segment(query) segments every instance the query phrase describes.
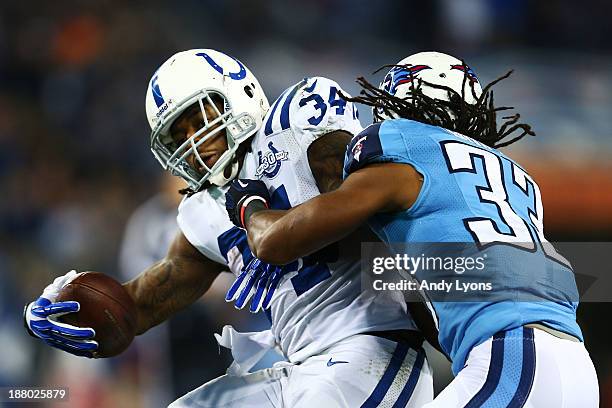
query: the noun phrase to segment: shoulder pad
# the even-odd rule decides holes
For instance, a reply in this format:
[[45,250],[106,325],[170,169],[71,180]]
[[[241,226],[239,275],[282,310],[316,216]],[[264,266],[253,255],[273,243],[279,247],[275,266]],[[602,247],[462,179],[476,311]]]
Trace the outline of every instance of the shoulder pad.
[[362,167],[366,164],[376,160],[382,156],[383,152],[379,136],[379,132],[381,123],[375,123],[367,127],[361,132],[352,138],[347,148],[344,167],[344,177]]

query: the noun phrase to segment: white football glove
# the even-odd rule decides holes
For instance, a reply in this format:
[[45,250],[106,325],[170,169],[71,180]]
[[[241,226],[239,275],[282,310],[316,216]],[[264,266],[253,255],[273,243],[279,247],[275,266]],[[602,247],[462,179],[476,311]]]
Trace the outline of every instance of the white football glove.
[[42,340],[50,346],[58,348],[74,355],[95,358],[98,347],[98,343],[94,340],[95,332],[93,328],[83,328],[59,322],[58,318],[66,314],[80,311],[80,302],[71,301],[56,302],[59,292],[78,275],[74,269],[66,274],[57,278],[44,289],[43,293],[37,300],[26,305],[24,309],[24,324],[29,334]]

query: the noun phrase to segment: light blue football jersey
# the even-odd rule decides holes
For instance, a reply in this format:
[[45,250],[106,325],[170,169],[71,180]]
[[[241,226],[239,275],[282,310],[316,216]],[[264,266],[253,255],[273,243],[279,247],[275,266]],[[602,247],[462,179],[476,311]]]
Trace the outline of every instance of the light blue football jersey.
[[[582,339],[582,334],[576,322],[578,295],[574,277],[569,262],[556,252],[543,235],[543,210],[539,188],[532,178],[514,161],[498,151],[463,135],[441,128],[406,119],[394,119],[371,125],[352,139],[347,151],[344,170],[345,177],[371,163],[390,162],[411,164],[423,177],[423,184],[416,202],[407,210],[395,213],[378,214],[369,220],[370,227],[389,246],[397,248],[395,244],[428,243],[467,243],[491,255],[484,271],[495,288],[503,288],[501,297],[489,300],[472,299],[468,301],[432,301],[438,319],[440,344],[453,362],[453,372],[457,373],[464,365],[470,350],[498,332],[537,322]],[[427,271],[416,271],[417,280],[428,280]]]

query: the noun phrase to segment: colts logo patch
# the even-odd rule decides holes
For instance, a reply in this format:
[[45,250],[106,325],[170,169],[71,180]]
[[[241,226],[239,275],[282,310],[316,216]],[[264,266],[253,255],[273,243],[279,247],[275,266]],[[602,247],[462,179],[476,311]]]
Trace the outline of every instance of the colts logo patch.
[[258,166],[255,175],[259,178],[263,175],[269,178],[272,178],[276,176],[280,170],[282,162],[288,160],[288,151],[279,151],[273,146],[273,142],[269,142],[268,145],[269,151],[264,153],[262,151],[258,151]]

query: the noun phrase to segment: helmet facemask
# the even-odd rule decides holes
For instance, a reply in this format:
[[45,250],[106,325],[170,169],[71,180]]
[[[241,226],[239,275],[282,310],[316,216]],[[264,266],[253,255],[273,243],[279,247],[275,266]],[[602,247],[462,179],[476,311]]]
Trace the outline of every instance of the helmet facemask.
[[[151,130],[151,150],[163,168],[184,179],[189,185],[188,192],[198,192],[212,184],[222,186],[238,175],[239,166],[238,156],[247,142],[260,128],[270,105],[259,83],[249,69],[237,59],[212,49],[192,49],[175,53],[157,69],[150,80],[145,97],[145,110]],[[198,108],[202,115],[202,124],[192,122],[193,118],[189,118],[189,138],[183,137],[176,132],[172,138],[171,126],[186,112],[196,114]]]
[[[242,140],[256,130],[257,124],[254,118],[246,112],[234,115],[231,103],[219,90],[206,89],[197,92],[180,103],[175,105],[174,111],[168,113],[153,131],[151,138],[151,149],[163,168],[184,179],[192,191],[199,191],[206,181],[219,186],[223,186],[237,175],[239,168],[236,153],[239,147],[237,140]],[[194,104],[198,105],[203,117],[203,126],[179,145],[172,137],[170,127],[183,113],[188,111]],[[224,132],[227,142],[227,149],[210,168],[198,150],[204,143],[222,134]],[[215,113],[214,118],[209,118],[206,113],[205,105],[211,106]],[[225,173],[228,166],[231,166],[227,178]],[[189,162],[192,155],[191,163],[199,165],[197,169]],[[217,102],[221,102],[223,109],[219,108]]]

